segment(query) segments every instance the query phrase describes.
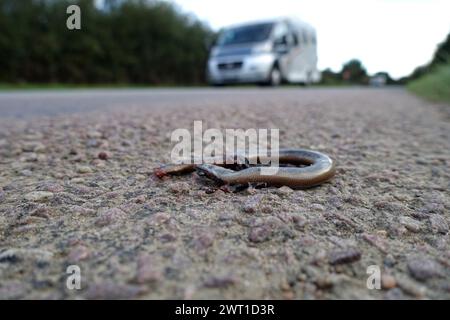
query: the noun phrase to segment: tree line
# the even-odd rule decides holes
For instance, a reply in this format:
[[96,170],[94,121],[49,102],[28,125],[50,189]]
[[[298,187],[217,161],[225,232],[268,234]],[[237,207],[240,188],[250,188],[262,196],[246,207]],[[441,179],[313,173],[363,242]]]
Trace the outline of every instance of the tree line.
[[[340,72],[334,72],[330,69],[325,69],[322,73],[322,83],[331,85],[350,84],[355,84],[364,85],[369,83],[370,77],[367,72],[361,61],[356,58],[344,63]],[[438,45],[430,62],[424,65],[418,67],[409,75],[396,80],[392,79],[388,73],[381,71],[376,73],[375,75],[380,75],[384,76],[386,80],[386,84],[406,84],[432,72],[438,67],[444,65],[448,65],[450,62],[450,34],[448,34],[445,40]]]
[[[17,83],[49,83],[125,83],[148,84],[190,84],[203,83],[205,79],[205,69],[208,53],[208,44],[215,35],[209,28],[192,16],[182,13],[171,3],[159,1],[134,0],[124,1],[105,0],[103,7],[96,6],[93,0],[68,1],[64,0],[0,0],[0,82]],[[69,30],[66,26],[67,15],[66,10],[70,4],[77,4],[81,10],[81,30]]]
[[[325,69],[322,73],[322,83],[329,85],[343,85],[347,84],[360,85],[365,85],[369,84],[371,76],[368,74],[366,69],[361,61],[357,59],[352,59],[347,62],[343,64],[341,71],[337,72],[334,72],[330,69]],[[388,72],[381,71],[374,74],[373,76],[383,76],[386,81],[385,84],[389,85],[396,84],[401,84],[405,83],[399,80],[395,80],[390,76]]]

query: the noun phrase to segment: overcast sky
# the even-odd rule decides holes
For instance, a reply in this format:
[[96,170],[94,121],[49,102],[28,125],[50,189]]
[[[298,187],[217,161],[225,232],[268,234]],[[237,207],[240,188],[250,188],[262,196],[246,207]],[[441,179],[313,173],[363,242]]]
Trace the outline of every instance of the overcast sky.
[[198,18],[207,23],[215,30],[231,24],[252,20],[283,16],[295,16],[313,25],[317,29],[319,64],[320,69],[330,68],[339,71],[343,63],[353,58],[360,58],[370,74],[380,71],[387,71],[395,78],[410,74],[414,68],[429,61],[438,43],[444,40],[450,29],[450,0],[285,0],[173,0],[183,11],[195,14]]

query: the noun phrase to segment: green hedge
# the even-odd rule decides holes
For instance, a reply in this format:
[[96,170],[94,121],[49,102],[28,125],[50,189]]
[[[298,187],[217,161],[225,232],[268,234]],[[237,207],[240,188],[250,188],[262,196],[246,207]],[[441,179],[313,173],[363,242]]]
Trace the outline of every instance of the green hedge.
[[[150,0],[106,1],[112,5],[102,8],[95,7],[93,0],[0,0],[0,83],[91,83],[176,84],[196,84],[205,82],[205,69],[208,53],[208,43],[214,35],[210,29],[193,17],[183,13],[174,5],[166,1]],[[69,4],[78,4],[81,9],[81,30],[67,30],[66,25],[67,14],[66,9]]]
[[408,89],[417,94],[428,99],[435,101],[441,101],[445,102],[450,103],[450,62],[442,65],[437,66],[429,73],[413,81],[408,84]]

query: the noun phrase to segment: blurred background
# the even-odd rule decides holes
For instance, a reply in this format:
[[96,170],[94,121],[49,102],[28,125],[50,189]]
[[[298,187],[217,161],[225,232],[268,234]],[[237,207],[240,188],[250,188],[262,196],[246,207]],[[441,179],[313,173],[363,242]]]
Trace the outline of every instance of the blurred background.
[[[423,86],[434,87],[437,83],[444,84],[440,91],[449,91],[450,21],[449,17],[450,5],[448,1],[431,0],[355,1],[297,1],[285,0],[263,3],[259,1],[149,0],[0,0],[0,88],[47,85],[138,85],[145,86],[206,85],[206,68],[209,51],[223,27],[240,22],[288,15],[302,18],[316,28],[317,38],[318,66],[322,74],[320,85],[371,84],[370,78],[381,74],[385,84],[409,84],[415,90],[423,90]],[[81,7],[81,30],[67,30],[66,25],[67,15],[66,8],[73,3]],[[422,77],[421,86],[417,87],[411,82]]]

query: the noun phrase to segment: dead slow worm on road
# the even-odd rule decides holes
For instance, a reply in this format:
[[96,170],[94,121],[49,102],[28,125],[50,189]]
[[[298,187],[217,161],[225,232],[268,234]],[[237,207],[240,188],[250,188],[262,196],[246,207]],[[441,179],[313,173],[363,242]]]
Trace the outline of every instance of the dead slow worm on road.
[[[335,163],[330,157],[322,153],[315,151],[303,149],[279,149],[279,165],[292,165],[290,166],[278,166],[275,174],[269,175],[262,173],[262,166],[249,166],[242,170],[236,171],[228,168],[223,164],[211,164],[207,163],[197,164],[171,164],[155,169],[155,174],[159,177],[166,175],[180,174],[192,172],[196,170],[208,177],[226,184],[235,185],[253,183],[264,183],[271,186],[287,186],[296,189],[307,188],[319,185],[327,181],[333,177],[335,173]],[[255,155],[246,157],[246,163],[259,163],[264,162],[262,158]],[[301,165],[303,167],[294,167]]]

